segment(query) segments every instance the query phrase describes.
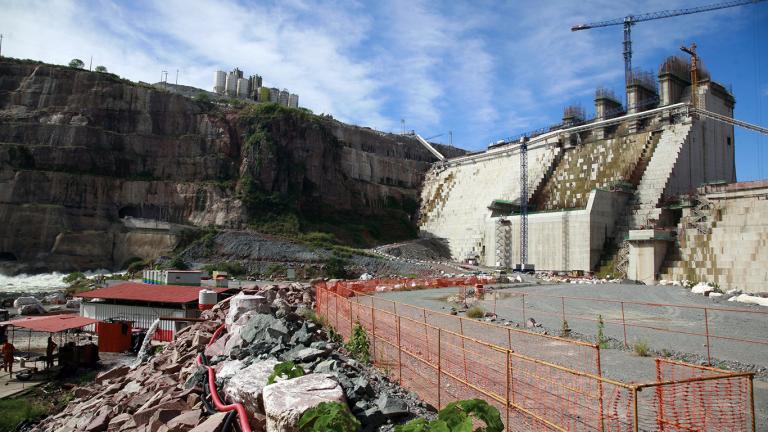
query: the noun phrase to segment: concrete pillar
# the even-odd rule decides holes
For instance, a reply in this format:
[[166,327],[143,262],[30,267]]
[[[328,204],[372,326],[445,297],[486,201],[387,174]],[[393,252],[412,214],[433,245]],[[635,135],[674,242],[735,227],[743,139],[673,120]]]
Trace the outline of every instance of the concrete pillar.
[[630,230],[628,240],[630,245],[627,278],[648,284],[656,283],[656,275],[660,269],[664,259],[670,239],[668,235],[665,231],[655,230]]
[[[594,101],[595,105],[596,121],[601,121],[616,117],[622,113],[622,106],[621,102],[614,98],[607,95],[607,93],[602,93],[598,90]],[[601,139],[605,138],[605,128],[599,128],[594,131],[594,134],[597,139]]]
[[659,90],[660,106],[665,106],[674,104],[680,102],[683,92],[686,87],[690,86],[690,82],[686,81],[671,73],[663,73],[658,75],[659,81]]

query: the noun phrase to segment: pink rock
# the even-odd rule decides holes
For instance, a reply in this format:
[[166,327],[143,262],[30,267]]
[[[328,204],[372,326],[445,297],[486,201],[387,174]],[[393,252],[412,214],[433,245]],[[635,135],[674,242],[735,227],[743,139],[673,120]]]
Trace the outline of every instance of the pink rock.
[[323,374],[310,374],[301,377],[283,381],[267,386],[263,390],[263,400],[266,416],[266,432],[298,432],[298,422],[302,414],[307,410],[323,402],[336,402],[345,403],[344,393],[340,385],[331,375]]
[[207,418],[204,422],[194,428],[189,432],[219,432],[223,424],[226,413],[216,413]]
[[166,425],[167,425],[169,432],[181,432],[186,431],[194,427],[198,424],[200,417],[200,410],[191,410],[183,412],[179,415],[168,421]]
[[267,383],[268,378],[272,373],[278,363],[275,359],[270,359],[254,363],[245,368],[237,370],[225,384],[223,388],[223,392],[228,401],[242,403],[249,413],[263,413],[262,392]]

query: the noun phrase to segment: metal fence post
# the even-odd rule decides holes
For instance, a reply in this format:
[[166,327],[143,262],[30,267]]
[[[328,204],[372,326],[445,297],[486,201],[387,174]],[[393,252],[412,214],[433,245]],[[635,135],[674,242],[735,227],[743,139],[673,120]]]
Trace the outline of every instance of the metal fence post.
[[468,381],[468,375],[466,357],[466,352],[464,340],[463,322],[463,318],[459,317],[460,325],[461,343],[463,359],[463,363],[465,376],[465,381],[469,382]]
[[525,293],[522,293],[522,316],[523,324],[524,326],[526,322],[525,303]]
[[564,298],[565,297],[561,296],[562,314],[562,321],[564,322],[566,321],[565,310],[565,305]]
[[622,300],[621,305],[621,313],[623,329],[624,341],[624,347],[627,348],[628,346],[627,342],[626,327],[625,317],[624,308],[624,303]]
[[441,336],[442,330],[438,326],[438,353],[437,376],[437,382],[438,408],[439,411],[442,407],[441,402],[441,372],[442,374],[441,367]]
[[371,311],[372,329],[372,347],[373,359],[372,363],[375,364],[377,363],[376,348],[375,317],[375,313],[373,305],[373,298],[372,301]]
[[397,320],[397,338],[398,360],[398,375],[399,383],[402,387],[403,384],[402,375],[402,363],[401,356],[402,352],[401,339],[401,323],[400,316],[396,316]]
[[756,417],[755,406],[753,388],[753,383],[754,375],[749,375],[749,392],[750,400],[751,420],[752,432],[756,432],[756,420],[755,415]]
[[633,407],[633,415],[634,419],[633,430],[635,432],[639,432],[639,427],[638,404],[638,391],[637,387],[632,387]]
[[506,424],[506,430],[510,430],[509,416],[510,406],[510,350],[506,350],[506,357],[505,372],[506,378],[505,401],[506,421],[505,426]]
[[706,339],[707,351],[708,365],[712,366],[710,351],[710,340],[708,326],[708,308],[704,308],[705,327]]

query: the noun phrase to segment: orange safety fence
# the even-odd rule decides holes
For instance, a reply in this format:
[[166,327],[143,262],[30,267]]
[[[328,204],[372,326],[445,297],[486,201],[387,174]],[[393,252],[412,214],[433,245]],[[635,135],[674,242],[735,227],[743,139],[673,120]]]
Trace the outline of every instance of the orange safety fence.
[[[369,295],[371,286],[378,292],[415,286],[419,287],[428,286],[452,287],[458,284],[473,285],[479,280],[475,277],[469,278],[441,278],[431,284],[428,279],[417,279],[418,284],[404,279],[384,281],[380,280],[362,281],[367,285],[361,285],[356,281],[330,281],[322,284],[329,290],[346,298],[353,298],[353,303],[362,303],[384,311],[388,311],[396,315],[444,329],[497,346],[505,347],[523,355],[536,355],[543,360],[599,375],[601,374],[600,353],[597,345],[580,341],[554,336],[453,315]],[[347,327],[351,328],[352,320]],[[368,287],[358,291],[363,286]]]
[[317,283],[316,287],[316,309],[343,337],[348,338],[357,323],[370,335],[372,362],[392,379],[416,393],[425,401],[438,409],[455,400],[482,398],[499,409],[508,431],[627,431],[654,430],[707,431],[711,430],[754,431],[754,411],[750,373],[738,374],[663,360],[657,360],[657,378],[648,384],[631,384],[615,381],[596,374],[541,359],[538,355],[551,356],[548,345],[540,342],[537,350],[526,354],[442,327],[447,321],[414,316],[413,310],[383,309],[368,296],[355,297],[351,292],[335,292],[323,283]]

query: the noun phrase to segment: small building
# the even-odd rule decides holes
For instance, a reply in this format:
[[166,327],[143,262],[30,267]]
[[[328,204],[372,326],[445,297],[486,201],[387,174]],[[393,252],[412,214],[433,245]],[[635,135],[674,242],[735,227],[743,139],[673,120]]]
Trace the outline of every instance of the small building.
[[201,279],[204,275],[204,272],[197,270],[143,270],[143,283],[147,284],[164,285],[174,285],[197,286],[201,286]]
[[[189,323],[173,319],[198,318],[200,314],[198,302],[201,289],[197,287],[177,285],[159,285],[128,282],[113,286],[79,294],[78,296],[91,301],[81,303],[80,316],[105,321],[112,320],[131,321],[134,329],[148,329],[156,319],[163,317],[171,319],[161,321],[155,336],[156,340],[170,341],[175,333]],[[229,289],[213,287],[208,289],[220,295]]]

